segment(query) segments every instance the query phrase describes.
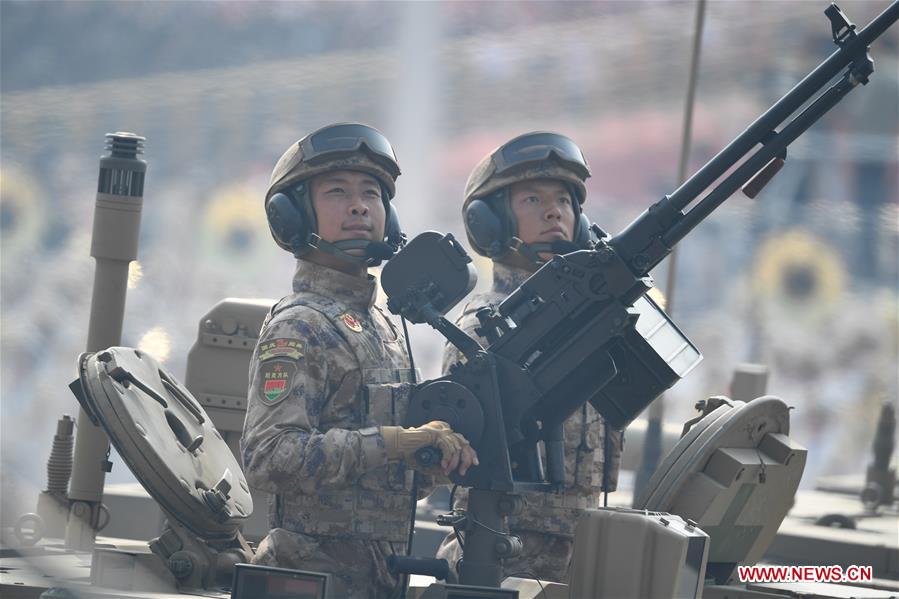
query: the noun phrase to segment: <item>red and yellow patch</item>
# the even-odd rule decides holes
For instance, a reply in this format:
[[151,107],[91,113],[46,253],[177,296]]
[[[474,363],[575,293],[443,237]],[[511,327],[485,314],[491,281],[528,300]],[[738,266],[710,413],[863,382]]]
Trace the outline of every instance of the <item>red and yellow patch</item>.
[[288,396],[293,382],[293,378],[297,370],[295,362],[291,362],[286,360],[276,359],[264,363],[260,369],[259,374],[259,378],[261,387],[260,392],[269,405],[276,403],[280,401]]
[[260,344],[258,358],[259,361],[265,361],[274,358],[287,358],[296,360],[302,357],[303,345],[301,341],[294,339],[275,339]]
[[270,401],[276,401],[286,389],[287,380],[278,380],[276,381],[264,381],[264,396]]
[[362,332],[362,325],[356,317],[349,313],[342,314],[340,317],[349,330],[356,332]]

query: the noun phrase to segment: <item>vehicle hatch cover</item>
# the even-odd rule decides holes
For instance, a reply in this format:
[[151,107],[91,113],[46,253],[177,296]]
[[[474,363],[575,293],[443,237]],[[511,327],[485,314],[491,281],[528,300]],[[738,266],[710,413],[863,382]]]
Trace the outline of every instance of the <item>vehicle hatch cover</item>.
[[656,471],[633,507],[640,509],[672,513],[697,523],[710,537],[708,572],[716,578],[726,577],[735,564],[753,565],[761,558],[791,506],[806,462],[806,449],[789,438],[789,407],[778,397],[764,396],[748,402],[729,400],[702,419],[682,438]]
[[182,384],[151,356],[145,352],[127,347],[114,347],[101,352],[82,354],[79,358],[79,379],[70,386],[92,419],[106,430],[111,442],[139,481],[167,513],[201,538],[211,540],[233,538],[240,523],[252,513],[252,500],[246,480],[236,459],[203,409]]

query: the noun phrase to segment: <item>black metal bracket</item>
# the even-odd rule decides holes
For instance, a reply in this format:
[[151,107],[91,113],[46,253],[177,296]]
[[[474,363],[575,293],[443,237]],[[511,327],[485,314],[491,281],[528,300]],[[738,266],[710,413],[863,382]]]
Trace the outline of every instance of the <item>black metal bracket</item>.
[[836,4],[832,4],[824,11],[831,23],[833,40],[836,45],[841,47],[849,40],[855,37],[855,33],[856,25],[852,23]]

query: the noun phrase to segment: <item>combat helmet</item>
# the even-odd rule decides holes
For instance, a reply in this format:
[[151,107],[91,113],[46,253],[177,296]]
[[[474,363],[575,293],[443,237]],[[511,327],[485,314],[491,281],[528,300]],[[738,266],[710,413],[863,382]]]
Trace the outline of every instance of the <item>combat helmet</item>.
[[590,176],[589,166],[579,147],[568,137],[550,132],[537,131],[521,135],[501,145],[479,162],[470,175],[465,187],[463,215],[466,232],[472,248],[481,255],[496,260],[502,259],[511,251],[516,251],[532,262],[542,265],[541,252],[559,253],[559,243],[524,244],[518,237],[517,224],[510,207],[509,186],[516,182],[542,178],[556,179],[565,183],[576,200],[573,204],[575,212],[575,230],[572,243],[578,249],[587,248],[591,238],[589,223],[581,208],[586,196],[585,180]]
[[[349,261],[363,262],[371,267],[378,264],[400,248],[404,241],[398,217],[391,201],[395,194],[395,181],[401,172],[392,145],[382,133],[370,126],[359,123],[337,123],[322,128],[304,137],[289,147],[275,165],[265,197],[265,209],[271,233],[277,245],[299,257],[317,249]],[[332,243],[323,240],[318,234],[317,219],[310,195],[309,181],[313,176],[335,170],[352,170],[370,174],[380,183],[386,218],[383,242],[358,239],[342,240]],[[347,250],[366,249],[366,256],[360,257],[350,255]]]

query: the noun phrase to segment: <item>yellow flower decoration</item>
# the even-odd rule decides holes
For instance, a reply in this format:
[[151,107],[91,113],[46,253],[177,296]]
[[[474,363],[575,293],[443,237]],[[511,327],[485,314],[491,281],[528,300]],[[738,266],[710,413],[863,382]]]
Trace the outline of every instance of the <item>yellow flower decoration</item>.
[[793,230],[784,234],[767,239],[759,248],[754,265],[752,279],[754,292],[759,297],[795,306],[831,305],[845,292],[845,267],[841,258],[832,248],[810,233],[800,230]]
[[46,223],[40,208],[42,203],[38,187],[31,177],[16,167],[6,166],[0,172],[0,242],[2,242],[2,252],[9,256],[34,249],[39,241],[41,232]]
[[244,184],[236,184],[222,189],[213,198],[206,208],[202,228],[205,249],[229,260],[238,259],[256,259],[261,246],[269,243],[267,224],[260,194]]

